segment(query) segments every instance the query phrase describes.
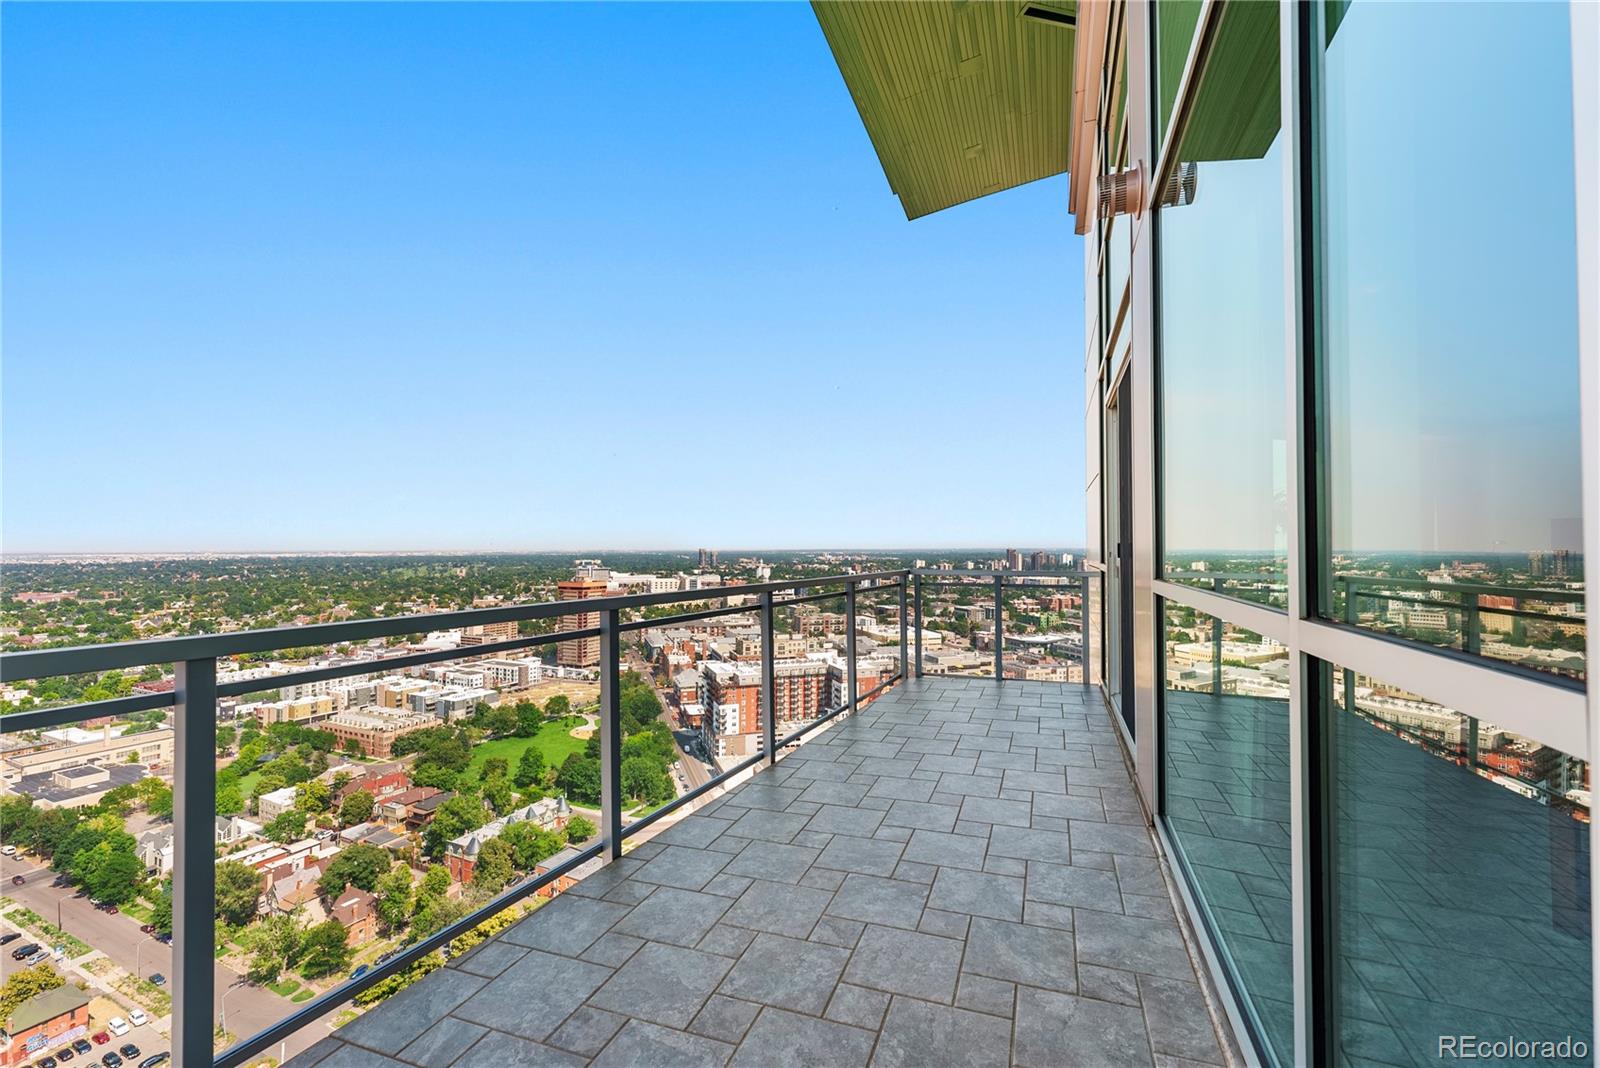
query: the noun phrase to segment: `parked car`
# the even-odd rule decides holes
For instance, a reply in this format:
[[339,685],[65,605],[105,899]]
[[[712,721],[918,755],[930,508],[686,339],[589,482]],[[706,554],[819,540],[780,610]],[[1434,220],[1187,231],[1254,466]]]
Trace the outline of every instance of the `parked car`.
[[142,933],[149,934],[156,933],[157,927],[153,924],[146,923],[139,926]]
[[62,1047],[54,1056],[63,1064],[75,1059],[76,1055],[71,1047]]
[[350,979],[358,979],[365,975],[370,970],[370,966],[366,964],[362,964],[350,973]]
[[17,852],[16,846],[8,844],[0,848],[0,855],[9,856],[15,856]]
[[169,1052],[164,1051],[153,1055],[140,1062],[138,1068],[155,1068],[169,1061],[171,1056]]
[[116,1052],[108,1052],[101,1057],[101,1063],[107,1068],[119,1068],[123,1064],[123,1060]]
[[16,886],[20,886],[24,884],[25,880],[24,876],[19,874],[20,875],[14,875],[11,880],[12,885]]
[[126,1034],[132,1029],[126,1020],[119,1016],[115,1016],[110,1019],[107,1024],[107,1028],[111,1034],[120,1037]]
[[38,943],[31,942],[12,950],[12,959],[15,961],[20,961],[32,955],[40,948]]
[[135,1044],[130,1042],[123,1045],[119,1048],[119,1052],[124,1058],[131,1059],[141,1056],[141,1049]]
[[103,907],[103,911],[111,915],[115,915],[119,913],[119,907],[113,904],[108,904]]
[[73,1042],[72,1047],[77,1054],[88,1054],[92,1053],[92,1045],[88,1040],[79,1038]]
[[50,960],[50,952],[42,948],[26,959],[24,964],[30,967],[44,962]]
[[65,959],[66,953],[65,945],[56,945],[52,951],[52,957],[58,961]]
[[0,947],[23,936],[17,932],[9,932],[0,937]]
[[127,1018],[130,1024],[136,1027],[146,1025],[149,1021],[149,1016],[144,1010],[137,1008],[130,1011]]
[[158,972],[156,973],[152,973],[148,980],[156,986],[164,986],[167,980],[164,974]]
[[47,1056],[36,1063],[36,1068],[56,1068],[57,1064],[56,1058],[52,1056]]
[[155,936],[156,940],[164,944],[171,944],[172,940],[172,935],[163,933]]
[[104,1045],[110,1041],[110,1035],[104,1031],[94,1033],[91,1037],[95,1045]]

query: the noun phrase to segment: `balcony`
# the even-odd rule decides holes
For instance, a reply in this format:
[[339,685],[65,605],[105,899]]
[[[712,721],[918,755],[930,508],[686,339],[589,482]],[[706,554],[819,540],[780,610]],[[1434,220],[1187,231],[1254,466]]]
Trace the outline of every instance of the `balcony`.
[[1223,1064],[1222,1046],[1158,857],[1099,694],[1072,684],[925,677],[908,681],[580,882],[511,927],[334,1033],[289,1063],[301,1066],[566,1064],[647,1065],[1145,1065],[1168,1059]]
[[[5,682],[175,664],[175,681],[122,698],[16,712],[0,720],[13,756],[49,777],[58,745],[38,732],[86,721],[137,718],[139,730],[69,744],[105,748],[100,768],[172,783],[172,818],[140,815],[142,867],[172,871],[172,949],[134,921],[69,899],[77,876],[53,863],[48,843],[5,860],[27,895],[23,912],[56,911],[56,928],[80,931],[62,965],[86,985],[166,996],[145,980],[158,971],[171,975],[170,1015],[165,1000],[137,1036],[147,1050],[169,1039],[179,1063],[259,1065],[267,1055],[304,1064],[517,1061],[518,1054],[631,1063],[676,1053],[721,1062],[749,1042],[739,1060],[765,1061],[774,1047],[813,1043],[818,1056],[926,1063],[931,1035],[1022,1064],[1056,1063],[1060,1049],[1099,1063],[1107,1058],[1217,1060],[1221,1047],[1169,894],[1170,885],[1123,764],[1123,748],[1093,688],[1081,632],[1093,577],[1080,572],[901,571],[786,580],[723,589],[605,597],[4,655]],[[238,934],[259,910],[225,928],[220,919],[218,864],[228,859],[269,873],[259,912],[295,916],[318,888],[299,868],[278,882],[278,869],[240,859],[218,826],[218,711],[228,699],[340,681],[393,687],[398,674],[596,640],[598,801],[585,811],[599,833],[535,865],[518,863],[514,878],[484,887],[409,825],[358,841],[382,841],[419,886],[423,867],[448,872],[463,909],[428,929],[388,925],[383,956],[366,948],[377,922],[345,927],[363,964],[343,963],[299,991],[295,982],[247,981]],[[692,625],[739,628],[731,651],[741,680],[706,709],[704,732],[676,742],[720,757],[653,809],[624,790],[625,671],[648,630]],[[812,627],[828,633],[827,685],[805,691],[828,704],[795,716],[796,687],[776,651],[804,646]],[[276,650],[295,650],[300,662],[272,670],[237,670],[234,658]],[[326,865],[343,847],[342,823],[304,843]],[[412,640],[447,628],[474,628],[472,644],[440,646]],[[970,643],[970,656],[942,661],[924,643]],[[259,792],[259,822],[272,822],[284,791]],[[415,708],[394,709],[410,730]]]

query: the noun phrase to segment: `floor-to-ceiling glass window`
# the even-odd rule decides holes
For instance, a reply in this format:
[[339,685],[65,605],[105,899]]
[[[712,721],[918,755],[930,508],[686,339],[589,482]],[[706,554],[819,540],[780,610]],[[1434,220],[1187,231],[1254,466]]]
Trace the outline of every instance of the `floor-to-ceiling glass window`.
[[[1423,1065],[1440,1063],[1443,1039],[1477,1036],[1493,1040],[1579,1041],[1593,1051],[1587,763],[1537,740],[1461,714],[1388,682],[1330,665],[1322,665],[1321,704],[1332,711],[1327,725],[1332,789],[1331,855],[1335,1041],[1342,1064]],[[1589,1062],[1586,1056],[1539,1056],[1536,1050],[1524,1063]]]
[[1177,137],[1176,167],[1192,170],[1192,192],[1172,198],[1159,211],[1159,361],[1161,373],[1162,569],[1164,578],[1283,608],[1286,602],[1286,516],[1284,262],[1282,194],[1283,161],[1278,102],[1276,5],[1246,4],[1227,8],[1205,60],[1193,104]]
[[[1282,202],[1284,137],[1278,120],[1277,7],[1270,4],[1227,5],[1215,29],[1185,109],[1174,108],[1197,5],[1156,7],[1157,91],[1162,124],[1177,115],[1168,170],[1178,174],[1159,208],[1156,247],[1160,440],[1160,577],[1171,584],[1202,589],[1281,610],[1286,605],[1285,269]],[[1284,646],[1217,616],[1168,598],[1163,609],[1163,810],[1165,825],[1237,996],[1269,1060],[1294,1063],[1288,652]]]
[[1324,6],[1320,131],[1322,220],[1324,529],[1322,614],[1357,625],[1566,677],[1584,674],[1584,562],[1581,556],[1580,434],[1570,12],[1560,3],[1358,3]]
[[[1156,594],[1162,676],[1160,824],[1256,1050],[1277,1064],[1418,1065],[1471,1056],[1467,1036],[1528,1041],[1526,1062],[1593,1062],[1589,748],[1582,711],[1586,618],[1579,381],[1571,8],[1554,3],[1157,4],[1143,69],[1157,145],[1154,279],[1133,277],[1133,304],[1154,299],[1158,478]],[[1302,962],[1326,971],[1294,973],[1296,931],[1307,931]],[[1294,827],[1308,827],[1300,870],[1290,853]],[[1583,1042],[1574,1058],[1536,1043]],[[1280,115],[1285,85],[1304,112]],[[1279,17],[1309,22],[1283,38]]]
[[1283,645],[1190,607],[1168,600],[1164,607],[1163,782],[1165,823],[1245,1011],[1279,1063],[1294,1062],[1288,651]]

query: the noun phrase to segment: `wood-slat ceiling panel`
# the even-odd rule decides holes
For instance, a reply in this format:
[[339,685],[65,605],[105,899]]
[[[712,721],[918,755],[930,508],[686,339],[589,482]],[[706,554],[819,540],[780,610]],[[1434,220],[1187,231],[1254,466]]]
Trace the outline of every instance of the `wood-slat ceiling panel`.
[[1022,0],[922,0],[815,0],[814,10],[890,183],[910,220],[990,193],[1067,171],[1073,46],[1073,30],[1021,17]]

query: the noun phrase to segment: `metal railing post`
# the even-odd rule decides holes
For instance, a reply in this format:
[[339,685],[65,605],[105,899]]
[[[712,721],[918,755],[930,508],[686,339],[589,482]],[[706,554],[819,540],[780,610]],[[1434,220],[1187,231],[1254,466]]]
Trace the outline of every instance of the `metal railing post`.
[[[1353,669],[1345,668],[1343,672],[1344,706],[1347,712],[1353,714],[1357,713],[1356,698],[1356,676]],[[1355,584],[1344,578],[1345,598],[1345,622],[1353,626],[1357,623],[1358,615],[1355,597]]]
[[762,637],[761,652],[761,711],[763,719],[763,752],[769,765],[776,762],[775,729],[776,710],[775,701],[775,638],[773,596],[770,591],[760,595]]
[[1080,598],[1080,655],[1082,675],[1081,681],[1085,686],[1091,683],[1089,638],[1090,628],[1090,612],[1089,575],[1085,573],[1079,578]]
[[997,574],[994,579],[994,677],[998,681],[1003,679],[1003,585],[1004,581],[1003,577]]
[[622,857],[622,832],[621,740],[620,708],[620,646],[619,613],[615,608],[602,613],[600,644],[600,696],[599,723],[601,778],[601,832],[605,841],[607,858],[614,860]]
[[173,964],[172,991],[175,1014],[172,1046],[179,1064],[211,1065],[214,1045],[213,1029],[215,913],[215,784],[217,669],[215,658],[180,661],[175,664],[175,732],[173,808],[176,818],[173,871]]
[[[1223,694],[1222,681],[1222,664],[1223,622],[1220,617],[1212,616],[1212,686],[1214,695],[1219,695]],[[1221,592],[1221,579],[1214,577],[1211,582],[1212,592]]]
[[914,578],[914,675],[919,679],[923,677],[923,588],[922,577],[919,573]]
[[899,677],[902,681],[909,678],[907,655],[909,650],[908,607],[906,577],[903,573],[899,581],[898,599],[899,637]]
[[857,674],[856,602],[857,584],[853,578],[846,583],[846,606],[847,622],[846,645],[847,669],[847,707],[849,715],[854,715],[857,710],[857,697],[858,693]]
[[1474,654],[1481,653],[1481,635],[1480,596],[1475,593],[1468,593],[1466,597],[1463,625],[1463,643],[1464,651]]
[[850,715],[856,715],[856,580],[848,579],[845,583],[845,707],[850,711]]

